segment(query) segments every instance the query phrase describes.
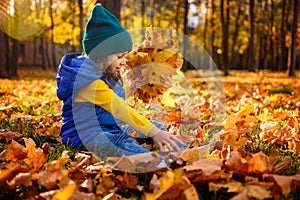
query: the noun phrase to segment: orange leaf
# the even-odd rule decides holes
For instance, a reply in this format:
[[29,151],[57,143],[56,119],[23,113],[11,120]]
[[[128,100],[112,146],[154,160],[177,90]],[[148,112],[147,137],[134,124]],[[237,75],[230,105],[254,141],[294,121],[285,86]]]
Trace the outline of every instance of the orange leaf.
[[25,144],[28,151],[28,157],[23,161],[30,166],[32,172],[34,172],[41,168],[46,162],[48,157],[48,155],[44,153],[43,149],[39,148],[37,150],[35,142],[30,138],[24,138]]
[[8,160],[16,161],[25,159],[27,157],[28,149],[24,148],[22,145],[17,142],[13,140],[10,145],[8,149],[6,151],[5,155],[5,159]]
[[264,173],[271,172],[273,168],[267,155],[262,152],[258,152],[260,153],[253,154],[249,161],[248,159],[248,172],[251,173]]

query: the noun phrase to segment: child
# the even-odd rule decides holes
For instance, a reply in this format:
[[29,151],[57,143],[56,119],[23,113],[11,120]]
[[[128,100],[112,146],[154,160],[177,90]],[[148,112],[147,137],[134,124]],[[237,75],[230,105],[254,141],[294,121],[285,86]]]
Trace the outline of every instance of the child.
[[[63,122],[60,133],[64,143],[76,147],[84,147],[94,152],[100,157],[131,155],[150,152],[148,150],[140,146],[135,139],[131,138],[127,133],[132,128],[146,136],[151,138],[159,147],[162,151],[166,148],[171,151],[180,149],[179,146],[184,143],[176,136],[169,134],[163,126],[159,123],[151,122],[127,105],[124,99],[124,91],[118,80],[118,73],[125,64],[124,53],[132,50],[132,41],[130,35],[120,24],[116,17],[114,16],[100,5],[96,5],[93,9],[92,13],[86,25],[86,30],[82,44],[85,54],[77,53],[66,54],[62,59],[57,76],[57,96],[63,101],[62,112]],[[121,122],[128,124],[124,126],[120,126]]]

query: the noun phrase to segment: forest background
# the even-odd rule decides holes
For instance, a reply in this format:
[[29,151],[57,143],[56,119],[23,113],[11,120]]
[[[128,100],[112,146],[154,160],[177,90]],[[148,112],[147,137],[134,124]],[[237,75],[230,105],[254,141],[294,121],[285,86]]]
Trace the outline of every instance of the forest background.
[[[18,1],[10,0],[5,0],[0,2],[0,34],[1,46],[0,77],[6,78],[18,76],[18,66],[25,66],[20,57],[26,58],[29,53],[24,50],[24,42],[29,43],[35,47],[31,50],[33,54],[31,65],[37,68],[56,70],[61,56],[69,51],[82,51],[81,42],[84,33],[85,23],[94,4],[99,2],[116,15],[127,30],[145,27],[157,27],[173,29],[188,36],[204,48],[224,75],[229,75],[229,69],[239,69],[253,71],[265,69],[276,71],[287,71],[289,76],[295,76],[295,71],[300,69],[300,25],[298,21],[299,11],[299,0],[264,0],[260,1],[250,0],[236,0],[232,1],[226,0],[178,0],[174,1],[152,0],[147,1],[123,0],[106,1],[76,0],[67,1],[47,0]],[[198,66],[190,66],[189,63],[184,63],[183,71]],[[201,61],[193,61],[196,63]]]

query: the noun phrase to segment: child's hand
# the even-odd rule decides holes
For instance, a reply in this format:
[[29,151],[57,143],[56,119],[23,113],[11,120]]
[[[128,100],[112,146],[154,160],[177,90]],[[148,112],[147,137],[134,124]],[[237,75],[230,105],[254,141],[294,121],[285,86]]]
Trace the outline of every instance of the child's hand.
[[165,151],[165,147],[170,151],[175,151],[173,150],[179,151],[180,149],[180,148],[177,144],[177,143],[181,144],[185,144],[178,138],[180,137],[173,135],[166,131],[161,130],[156,127],[155,127],[149,132],[148,136],[152,138],[152,139],[159,147],[161,152]]

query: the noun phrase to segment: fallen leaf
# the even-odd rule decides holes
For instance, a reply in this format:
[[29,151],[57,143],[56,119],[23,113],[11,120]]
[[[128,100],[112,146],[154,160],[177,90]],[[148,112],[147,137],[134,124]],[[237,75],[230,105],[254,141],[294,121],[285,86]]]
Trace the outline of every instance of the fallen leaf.
[[243,186],[241,182],[233,180],[230,180],[230,181],[222,183],[217,183],[211,182],[207,185],[209,185],[209,191],[217,191],[221,189],[222,188],[224,188],[228,190],[225,192],[232,193],[241,193],[239,192],[243,191]]
[[36,148],[36,145],[34,141],[30,138],[24,138],[26,148],[28,151],[28,155],[26,159],[24,159],[24,162],[30,166],[31,170],[31,172],[34,172],[41,168],[46,162],[48,158],[48,154],[45,154],[43,149],[39,148]]
[[69,181],[66,187],[60,189],[53,195],[52,199],[55,200],[62,200],[69,199],[73,194],[76,188],[76,183],[73,181]]
[[248,161],[248,172],[251,173],[267,173],[272,171],[272,166],[267,155],[262,152],[258,152],[260,153],[253,154],[249,160]]
[[6,160],[17,161],[25,159],[27,157],[28,149],[24,148],[22,145],[17,142],[13,140],[8,148],[8,149],[5,150],[5,157],[4,157]]
[[[145,200],[155,200],[157,199],[173,185],[174,181],[174,173],[171,171],[166,171],[166,172],[162,174],[162,175],[159,179],[159,188],[158,188],[151,193],[144,193]],[[151,185],[151,182],[150,183]]]
[[68,176],[68,171],[63,169],[59,169],[61,170],[51,171],[43,171],[39,173],[38,179],[38,183],[42,186],[49,190],[55,188],[60,181],[61,181]]

